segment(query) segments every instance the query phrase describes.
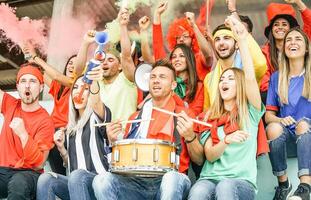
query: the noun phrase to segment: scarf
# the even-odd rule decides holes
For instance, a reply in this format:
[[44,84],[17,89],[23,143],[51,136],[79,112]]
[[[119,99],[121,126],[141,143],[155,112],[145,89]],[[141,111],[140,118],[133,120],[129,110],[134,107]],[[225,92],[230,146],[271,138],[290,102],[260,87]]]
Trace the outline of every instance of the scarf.
[[207,122],[212,124],[212,126],[210,129],[213,145],[215,145],[219,143],[220,141],[217,132],[218,127],[223,126],[224,126],[224,131],[225,135],[228,135],[240,129],[237,123],[231,123],[230,121],[230,117],[229,113],[228,113],[217,119],[213,120],[210,120]]
[[182,78],[178,77],[176,78],[177,86],[174,91],[180,98],[184,99],[186,95],[186,84],[184,80]]

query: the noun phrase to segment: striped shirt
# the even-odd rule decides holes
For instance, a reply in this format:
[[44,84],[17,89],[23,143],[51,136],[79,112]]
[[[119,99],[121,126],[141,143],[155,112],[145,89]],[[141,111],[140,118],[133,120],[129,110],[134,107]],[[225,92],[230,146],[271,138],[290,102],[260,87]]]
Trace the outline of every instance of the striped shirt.
[[107,158],[107,149],[109,144],[108,140],[105,126],[99,127],[92,126],[97,123],[106,122],[111,122],[111,112],[109,108],[105,106],[105,119],[101,119],[94,113],[91,114],[90,118],[84,127],[76,132],[75,134],[69,137],[69,143],[68,147],[70,172],[77,169],[84,169],[97,174],[105,172],[109,166]]

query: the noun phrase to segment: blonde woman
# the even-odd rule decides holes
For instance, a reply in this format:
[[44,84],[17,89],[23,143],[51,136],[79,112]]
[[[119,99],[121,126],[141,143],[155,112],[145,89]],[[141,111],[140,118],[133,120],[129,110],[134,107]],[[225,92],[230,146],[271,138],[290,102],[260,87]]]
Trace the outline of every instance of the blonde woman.
[[[196,148],[188,148],[189,153],[194,161],[199,164],[204,163],[199,179],[190,190],[188,199],[201,199],[234,200],[238,199],[251,200],[255,199],[257,170],[256,161],[257,132],[260,119],[264,112],[264,107],[260,99],[259,89],[257,84],[252,60],[248,50],[247,39],[248,32],[241,22],[231,16],[225,21],[232,30],[237,40],[241,55],[243,67],[243,71],[236,68],[230,68],[224,71],[221,76],[219,82],[215,100],[207,114],[206,117],[213,127],[202,133],[199,140],[195,140],[193,146],[196,144]],[[194,134],[190,127],[188,133]]]
[[294,197],[300,197],[301,200],[310,200],[310,189],[311,179],[310,175],[311,171],[311,153],[310,149],[311,139],[310,127],[311,123],[311,65],[310,41],[304,32],[298,28],[293,28],[285,35],[283,55],[280,62],[279,71],[274,73],[271,77],[267,99],[267,111],[265,118],[268,124],[267,129],[267,135],[270,142],[270,151],[269,155],[272,166],[273,173],[278,179],[279,184],[276,190],[274,200],[286,200],[291,195],[292,186],[288,179],[286,171],[287,167],[286,162],[286,143],[292,141],[297,142],[298,172],[298,176],[300,180],[300,184],[294,194]]
[[[88,72],[87,78],[94,81],[93,83],[84,87],[83,76],[77,78],[72,87],[69,106],[69,120],[66,132],[63,130],[57,131],[54,136],[54,141],[60,153],[62,158],[70,173],[69,177],[54,173],[45,173],[39,177],[37,189],[37,199],[40,200],[60,198],[64,200],[67,199],[86,199],[95,199],[94,193],[92,187],[92,181],[96,174],[105,172],[108,168],[107,155],[106,151],[108,144],[106,131],[104,127],[94,127],[95,123],[111,121],[111,111],[100,101],[99,90],[99,86],[97,80],[102,80],[103,67],[99,66]],[[72,100],[76,97],[80,95],[82,92],[82,102],[76,102]],[[65,139],[67,143],[65,146]]]

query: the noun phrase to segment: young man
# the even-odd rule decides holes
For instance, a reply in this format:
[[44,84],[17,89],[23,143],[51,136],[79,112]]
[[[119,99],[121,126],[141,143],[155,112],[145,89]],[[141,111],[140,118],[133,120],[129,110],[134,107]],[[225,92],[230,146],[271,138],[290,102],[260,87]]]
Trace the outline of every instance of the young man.
[[27,63],[21,67],[17,75],[17,90],[21,99],[16,99],[8,94],[0,90],[0,110],[4,117],[4,122],[0,138],[0,198],[6,198],[10,200],[29,199],[35,199],[37,180],[42,170],[49,151],[53,146],[54,123],[48,113],[39,104],[39,95],[43,88],[43,76],[36,64]]
[[[189,178],[185,174],[188,168],[189,160],[186,143],[190,145],[195,136],[183,129],[185,122],[180,117],[176,119],[172,116],[153,109],[154,106],[172,112],[184,114],[183,112],[184,108],[177,105],[172,95],[177,84],[175,80],[175,73],[173,67],[167,62],[161,60],[155,63],[151,72],[149,84],[150,92],[152,98],[144,104],[142,110],[133,114],[129,119],[146,118],[153,118],[153,121],[138,123],[127,127],[124,138],[158,139],[168,141],[173,140],[181,149],[179,163],[180,163],[179,172],[171,171],[164,174],[164,175],[153,178],[135,177],[129,177],[106,172],[96,177],[93,182],[93,186],[97,199],[160,199],[182,199],[186,198],[191,185]],[[107,132],[110,142],[115,142],[122,129],[121,123],[113,123],[107,127]]]
[[[137,103],[137,88],[134,82],[134,78],[135,66],[133,61],[131,57],[131,46],[128,34],[127,26],[129,22],[129,13],[127,9],[122,9],[118,15],[118,19],[120,24],[121,34],[121,50],[122,56],[120,56],[120,52],[117,51],[115,47],[111,47],[105,50],[106,56],[102,63],[103,71],[104,69],[103,81],[100,82],[100,89],[101,99],[107,107],[109,107],[112,113],[112,120],[118,119],[123,120],[127,119],[132,113],[136,111]],[[79,75],[82,73],[86,62],[87,52],[90,44],[94,42],[95,31],[89,31],[86,35],[83,42],[77,57],[77,63],[75,66],[76,73]]]

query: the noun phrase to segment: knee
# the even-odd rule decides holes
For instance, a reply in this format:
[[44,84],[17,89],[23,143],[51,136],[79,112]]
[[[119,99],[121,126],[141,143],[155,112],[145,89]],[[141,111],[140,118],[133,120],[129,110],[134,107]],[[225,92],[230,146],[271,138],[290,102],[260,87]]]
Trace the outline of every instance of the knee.
[[310,126],[308,122],[304,120],[301,120],[296,126],[296,135],[302,135],[308,132],[310,128]]
[[95,195],[101,193],[104,188],[104,187],[108,187],[109,185],[109,181],[111,174],[109,172],[105,172],[102,174],[98,175],[97,174],[93,180],[92,185]]
[[280,123],[279,123],[271,122],[273,123],[269,123],[266,129],[268,140],[273,140],[277,138],[281,135],[282,135],[283,129],[283,128]]
[[163,175],[161,185],[165,187],[179,184],[183,185],[187,187],[189,187],[191,186],[191,182],[189,178],[184,174],[177,172],[173,171],[169,171],[171,172],[168,172]]
[[87,172],[83,169],[79,169],[75,170],[72,172],[70,174],[68,178],[69,178],[69,181],[74,182],[80,181],[83,180],[85,172],[86,174]]
[[189,199],[196,199],[203,194],[207,195],[211,195],[214,191],[215,187],[211,187],[213,186],[209,184],[204,184],[204,181],[206,180],[200,180],[196,182],[191,188],[189,193],[189,197],[192,197]]
[[232,190],[235,186],[236,185],[234,181],[235,180],[229,179],[225,179],[221,181],[217,184],[216,189],[216,193],[218,194],[224,191],[228,191],[226,192],[232,191]]
[[37,183],[37,187],[39,188],[44,187],[48,187],[49,182],[54,178],[52,174],[49,173],[45,173],[40,175]]
[[21,173],[18,173],[14,174],[8,184],[8,189],[9,193],[14,193],[16,192],[26,194],[26,192],[30,190],[29,186],[33,184],[31,184],[29,183],[25,175]]
[[78,169],[76,170],[75,170],[69,175],[68,180],[68,185],[74,185],[84,183],[85,181],[87,171],[82,169]]

